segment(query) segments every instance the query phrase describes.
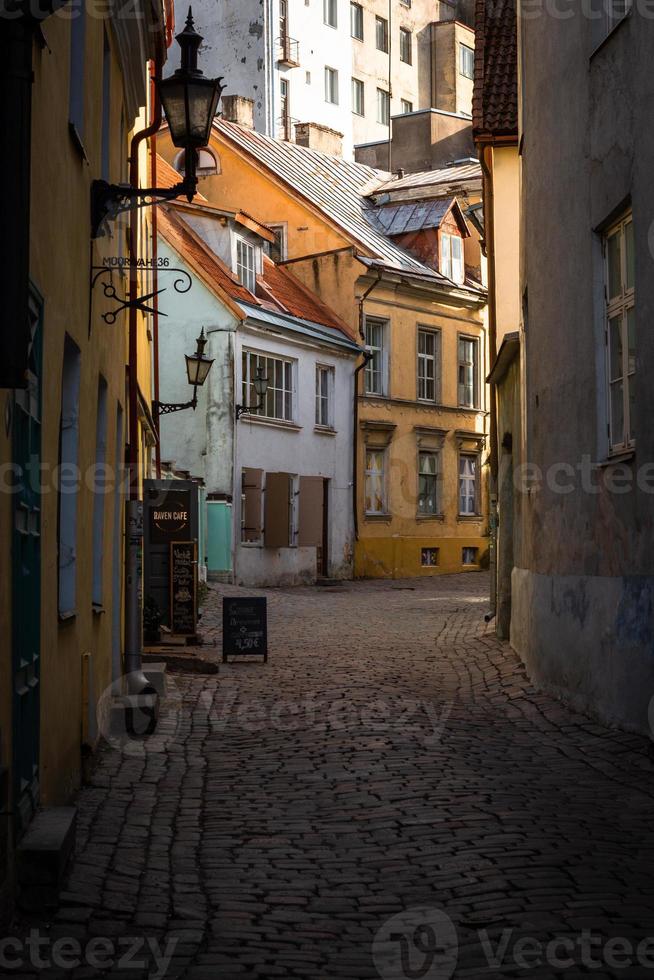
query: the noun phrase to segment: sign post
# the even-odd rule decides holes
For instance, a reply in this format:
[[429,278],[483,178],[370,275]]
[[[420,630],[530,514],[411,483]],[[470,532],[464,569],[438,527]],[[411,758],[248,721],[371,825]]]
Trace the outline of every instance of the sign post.
[[227,662],[227,656],[246,656],[261,655],[266,663],[268,658],[267,635],[267,599],[263,597],[241,598],[223,597],[223,663]]

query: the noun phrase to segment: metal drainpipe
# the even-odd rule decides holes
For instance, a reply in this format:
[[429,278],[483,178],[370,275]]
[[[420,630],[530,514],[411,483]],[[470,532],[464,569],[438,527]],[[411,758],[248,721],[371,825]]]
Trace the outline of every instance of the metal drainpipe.
[[[129,693],[154,693],[154,689],[143,674],[141,653],[142,639],[142,564],[143,542],[143,503],[139,498],[138,462],[139,456],[138,395],[138,346],[137,313],[134,303],[138,296],[137,246],[138,242],[138,208],[132,207],[130,211],[128,236],[129,272],[129,296],[128,363],[128,410],[129,416],[128,499],[127,503],[125,557],[126,561],[125,590],[125,671],[129,679]],[[163,49],[159,48],[154,64],[151,63],[154,94],[152,105],[152,120],[149,126],[133,136],[130,147],[129,170],[129,182],[132,187],[139,187],[139,145],[158,131],[162,123],[162,112],[157,83],[161,76],[163,61]]]
[[[486,151],[489,147],[481,145],[479,157],[484,179],[483,195],[484,207],[484,242],[488,265],[488,334],[490,370],[494,365],[496,356],[497,338],[495,269],[494,234],[494,199],[492,175],[486,159]],[[490,455],[491,492],[497,500],[497,483],[499,464],[497,438],[497,413],[496,392],[491,385],[490,398],[490,424],[489,429]],[[496,616],[497,601],[497,510],[492,504],[490,509],[492,554],[491,569],[491,611],[485,621],[489,621]]]
[[392,8],[393,0],[389,0],[388,13],[389,34],[388,41],[389,46],[388,67],[389,109],[388,151],[388,171],[392,174],[392,128],[391,115],[392,93],[392,51],[393,47],[392,40]]
[[[372,357],[366,350],[363,361],[354,371],[353,418],[354,422],[353,437],[353,477],[352,481],[353,495],[353,510],[355,541],[359,541],[358,498],[358,418],[359,414],[358,391],[359,375]],[[378,270],[378,277],[363,294],[359,301],[359,333],[361,340],[365,341],[364,318],[364,303],[373,290],[382,281],[382,273]]]
[[[154,292],[152,321],[153,325],[153,391],[155,407],[160,403],[159,348],[158,288],[158,271],[157,267],[158,247],[158,234],[157,207],[153,207],[152,212],[152,247],[153,277],[152,288]],[[155,458],[156,474],[157,479],[161,479],[160,417],[158,411],[153,414],[156,432]],[[151,141],[150,175],[151,187],[157,187],[157,149],[156,134],[153,134]],[[153,78],[151,84],[152,100],[154,100],[155,83]]]

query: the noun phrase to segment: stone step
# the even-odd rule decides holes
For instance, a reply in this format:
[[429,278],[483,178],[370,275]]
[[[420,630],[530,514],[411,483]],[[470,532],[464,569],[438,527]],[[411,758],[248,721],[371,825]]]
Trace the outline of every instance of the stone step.
[[144,663],[142,667],[143,673],[156,692],[159,697],[165,696],[166,682],[165,676],[166,668],[166,663],[162,661],[156,661],[158,662]]
[[19,903],[23,909],[32,910],[56,907],[66,868],[74,846],[77,812],[75,807],[49,807],[38,812],[19,843],[16,854],[16,866],[19,889]]

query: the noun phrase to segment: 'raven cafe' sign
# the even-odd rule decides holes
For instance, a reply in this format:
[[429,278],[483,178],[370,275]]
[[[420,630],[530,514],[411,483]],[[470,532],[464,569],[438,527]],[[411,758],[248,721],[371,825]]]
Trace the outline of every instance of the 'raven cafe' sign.
[[223,663],[228,656],[253,655],[261,655],[267,661],[268,652],[267,645],[267,601],[266,597],[238,598],[224,597],[223,602]]
[[196,541],[189,542],[171,542],[170,547],[170,621],[172,634],[193,636],[196,632]]

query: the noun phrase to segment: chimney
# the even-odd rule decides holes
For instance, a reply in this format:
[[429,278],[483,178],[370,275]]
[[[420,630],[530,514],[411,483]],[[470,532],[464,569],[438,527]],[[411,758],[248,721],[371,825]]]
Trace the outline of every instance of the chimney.
[[228,121],[239,125],[249,129],[254,129],[254,100],[236,95],[224,95],[222,98],[222,118]]
[[329,155],[343,157],[343,134],[327,127],[313,122],[297,123],[295,127],[295,142],[299,145],[311,148]]

